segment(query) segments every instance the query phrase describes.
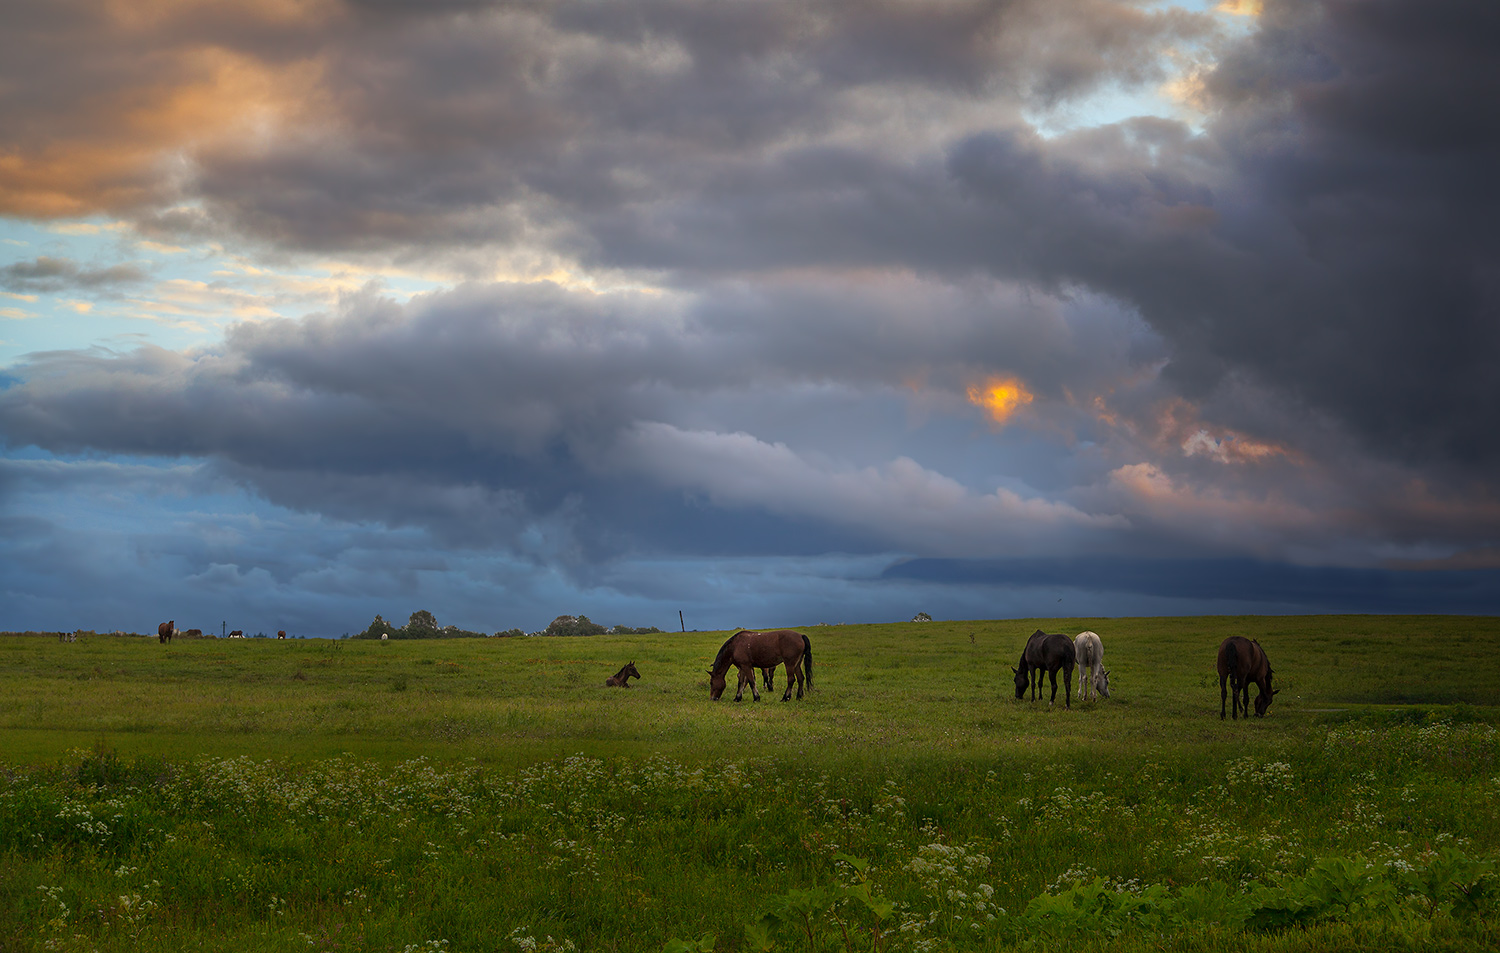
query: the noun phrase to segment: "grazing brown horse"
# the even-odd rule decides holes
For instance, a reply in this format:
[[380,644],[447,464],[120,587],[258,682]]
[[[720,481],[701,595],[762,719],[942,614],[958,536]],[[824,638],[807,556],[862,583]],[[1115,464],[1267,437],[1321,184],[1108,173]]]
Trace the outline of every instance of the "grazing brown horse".
[[243,638],[243,630],[234,630],[229,633],[228,638]]
[[616,674],[606,679],[605,685],[609,687],[616,687],[629,688],[628,681],[629,677],[641,678],[640,674],[636,668],[633,662],[631,662],[622,667]]
[[739,630],[721,646],[710,671],[711,700],[718,701],[726,688],[726,673],[732,664],[738,671],[738,683],[735,701],[740,701],[746,684],[750,686],[755,702],[761,698],[755,680],[755,671],[785,664],[788,682],[782,700],[790,700],[795,683],[797,699],[802,699],[804,682],[810,691],[813,684],[810,640],[803,634],[790,630],[763,631]]
[[285,630],[278,630],[277,637],[279,639],[286,639],[287,637]]
[[1071,708],[1071,681],[1076,662],[1075,646],[1072,639],[1060,633],[1048,634],[1039,629],[1029,639],[1022,653],[1019,668],[1013,668],[1015,679],[1016,699],[1022,699],[1030,686],[1033,702],[1044,689],[1042,682],[1044,673],[1050,677],[1052,695],[1048,705],[1055,704],[1058,669],[1064,670],[1065,698],[1065,707]]
[[[1224,717],[1226,695],[1233,695],[1231,717],[1237,720],[1242,709],[1248,718],[1250,710],[1249,685],[1252,681],[1258,686],[1259,692],[1255,701],[1255,713],[1257,717],[1263,717],[1273,698],[1279,691],[1272,688],[1273,671],[1264,651],[1257,641],[1231,635],[1220,644],[1217,657],[1217,668],[1221,689],[1221,721]],[[1229,686],[1226,692],[1226,680]]]
[[175,620],[159,624],[158,633],[159,643],[169,643],[175,632]]

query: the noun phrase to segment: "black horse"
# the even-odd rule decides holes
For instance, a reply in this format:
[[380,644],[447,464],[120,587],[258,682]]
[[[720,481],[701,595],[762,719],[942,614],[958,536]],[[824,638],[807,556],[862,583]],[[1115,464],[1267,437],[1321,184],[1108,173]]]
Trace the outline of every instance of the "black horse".
[[1237,719],[1242,709],[1247,719],[1250,711],[1249,684],[1254,682],[1260,690],[1254,703],[1256,717],[1264,717],[1273,697],[1279,690],[1272,687],[1273,670],[1264,651],[1257,641],[1239,636],[1230,636],[1223,641],[1218,651],[1216,666],[1221,686],[1221,721],[1225,716],[1226,696],[1233,695],[1232,718]]
[[1064,669],[1065,707],[1071,708],[1071,681],[1076,662],[1075,648],[1072,639],[1060,633],[1048,634],[1038,629],[1029,639],[1021,657],[1019,668],[1013,668],[1017,700],[1024,698],[1029,686],[1032,693],[1032,701],[1036,700],[1038,692],[1046,690],[1041,682],[1044,673],[1051,678],[1051,698],[1049,705],[1054,704],[1057,690],[1057,670]]

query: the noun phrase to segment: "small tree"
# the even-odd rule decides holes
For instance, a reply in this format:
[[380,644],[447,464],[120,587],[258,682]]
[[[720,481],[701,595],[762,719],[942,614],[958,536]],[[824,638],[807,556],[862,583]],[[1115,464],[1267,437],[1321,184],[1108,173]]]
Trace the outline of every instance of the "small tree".
[[594,623],[584,614],[577,617],[564,615],[556,618],[549,625],[543,634],[550,636],[589,636],[603,634],[607,631],[604,626]]

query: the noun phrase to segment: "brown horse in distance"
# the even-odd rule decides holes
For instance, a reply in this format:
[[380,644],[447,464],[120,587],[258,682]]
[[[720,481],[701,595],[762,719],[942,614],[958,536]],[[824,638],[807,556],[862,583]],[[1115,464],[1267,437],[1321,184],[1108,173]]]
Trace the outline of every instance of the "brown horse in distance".
[[711,699],[717,702],[726,688],[726,673],[732,664],[738,671],[738,682],[735,700],[740,702],[746,683],[750,686],[754,700],[759,701],[760,697],[755,678],[756,670],[785,665],[788,684],[781,700],[790,700],[795,683],[797,699],[802,699],[804,682],[808,690],[813,687],[811,642],[805,635],[791,630],[759,631],[741,630],[731,636],[721,647],[709,672]]
[[285,630],[278,630],[277,637],[279,639],[286,639],[287,637]]
[[[1264,651],[1257,641],[1238,636],[1230,636],[1221,643],[1217,657],[1217,668],[1221,689],[1221,721],[1225,715],[1225,702],[1227,694],[1233,696],[1232,718],[1237,720],[1242,709],[1248,718],[1250,710],[1248,685],[1253,681],[1260,690],[1255,701],[1255,713],[1257,717],[1263,717],[1273,698],[1279,691],[1272,688],[1273,671]],[[1226,692],[1226,680],[1229,686]]]
[[630,677],[641,678],[640,674],[636,668],[633,662],[631,662],[622,667],[616,674],[606,679],[605,684],[608,687],[618,687],[629,688],[628,680]]
[[158,633],[159,643],[169,643],[175,632],[175,620],[159,624]]

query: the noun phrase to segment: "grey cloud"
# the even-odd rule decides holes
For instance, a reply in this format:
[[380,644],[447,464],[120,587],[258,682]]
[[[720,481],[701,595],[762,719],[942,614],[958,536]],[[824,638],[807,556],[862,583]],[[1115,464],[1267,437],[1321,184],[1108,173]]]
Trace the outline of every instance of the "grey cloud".
[[1131,305],[1168,341],[1174,358],[1167,375],[1184,394],[1203,401],[1242,376],[1281,395],[1293,416],[1339,420],[1374,453],[1408,463],[1493,474],[1500,409],[1500,285],[1495,281],[1497,188],[1495,17],[1480,4],[1271,4],[1263,28],[1231,50],[1205,83],[1215,113],[1202,137],[1169,121],[1141,119],[1048,141],[1015,127],[962,137],[924,163],[848,146],[814,145],[678,177],[679,189],[654,201],[594,209],[587,218],[591,260],[680,270],[761,270],[798,265],[910,267],[952,275],[975,269],[1048,288],[1081,285]]
[[135,263],[125,263],[102,267],[90,267],[81,265],[72,259],[41,256],[31,261],[17,262],[0,267],[0,288],[22,293],[94,292],[107,291],[149,280],[150,274]]
[[[1151,82],[1161,44],[1207,37],[1203,18],[1148,14],[1134,4],[770,4],[501,5],[414,13],[375,3],[293,28],[239,9],[230,49],[259,63],[317,62],[319,121],[251,143],[227,138],[188,152],[175,180],[195,211],[140,200],[140,221],[161,233],[236,234],[291,249],[371,250],[409,259],[535,245],[604,273],[640,269],[662,294],[571,294],[550,286],[468,286],[403,307],[366,297],[337,314],[237,327],[217,354],[41,355],[0,394],[0,431],[13,446],[210,456],[238,481],[294,508],[431,528],[444,539],[519,538],[545,522],[568,545],[597,553],[644,545],[693,545],[692,522],[746,533],[744,546],[816,547],[815,534],[750,502],[688,515],[681,492],[713,498],[712,470],[685,489],[641,467],[615,486],[600,473],[640,420],[719,440],[744,430],[764,445],[817,446],[809,421],[833,402],[773,412],[774,392],[880,395],[918,386],[961,410],[966,379],[990,370],[1020,372],[1047,403],[1057,443],[1081,442],[1072,460],[1042,462],[1034,443],[1003,467],[1091,512],[1106,508],[1112,469],[1149,460],[1183,488],[1217,486],[1235,500],[1288,496],[1287,512],[1333,513],[1292,540],[1302,546],[1327,525],[1367,545],[1492,541],[1500,351],[1496,270],[1496,15],[1479,3],[1271,3],[1254,33],[1227,46],[1205,81],[1206,128],[1147,118],[1046,140],[1018,116],[1109,82]],[[133,36],[42,97],[59,117],[149,60],[153,82],[172,85],[172,57],[141,57],[151,43],[181,51],[218,36],[226,21],[207,9]],[[1181,450],[1186,433],[1150,428],[1174,390],[1210,421],[1303,455],[1239,470]],[[73,128],[13,96],[0,104],[23,146]],[[31,11],[0,44],[66,33]],[[874,433],[856,467],[889,462],[904,439]],[[1106,392],[1121,427],[1088,426],[1086,400]],[[846,529],[822,538],[867,553],[883,541]],[[1187,532],[1133,512],[1150,533]],[[988,480],[1002,464],[972,464]]]
[[[1098,298],[1062,299],[976,279],[961,289],[893,275],[866,282],[784,276],[774,283],[706,287],[695,295],[568,291],[554,285],[471,285],[398,305],[366,292],[332,315],[237,325],[220,351],[184,354],[147,347],[127,354],[39,354],[0,395],[0,432],[11,446],[34,444],[55,453],[97,452],[207,458],[215,478],[298,512],[421,530],[446,547],[496,548],[588,578],[602,562],[628,552],[904,552],[942,554],[1144,545],[1276,555],[1432,539],[1483,543],[1500,518],[1477,507],[1483,498],[1461,488],[1453,501],[1396,505],[1411,474],[1399,468],[1351,479],[1358,456],[1296,459],[1280,448],[1241,466],[1186,452],[1190,437],[1213,449],[1243,438],[1192,417],[1155,421],[1170,394],[1151,375],[1161,343]],[[991,372],[1020,374],[1040,396],[1031,417],[1003,436],[991,435],[963,389]],[[935,408],[936,421],[914,427],[908,415],[925,400]]]
[[1454,98],[1433,59],[1451,49],[1464,76],[1500,46],[1475,42],[1494,24],[1473,5],[1332,5],[1320,16],[1270,9],[1267,27],[1239,46],[1206,84],[1213,101],[1224,105],[1200,138],[1176,123],[1137,120],[1048,142],[1016,128],[970,136],[953,143],[942,165],[905,164],[856,150],[810,149],[783,155],[739,182],[716,181],[657,204],[601,213],[592,228],[600,258],[651,267],[776,267],[810,259],[836,265],[912,266],[957,274],[972,268],[1054,289],[1077,283],[1132,305],[1168,341],[1174,358],[1167,375],[1188,395],[1203,401],[1238,374],[1282,394],[1301,416],[1331,415],[1380,456],[1491,473],[1500,455],[1490,435],[1500,426],[1500,342],[1493,220],[1497,213],[1495,83],[1483,80]]
[[[558,559],[583,564],[590,555],[639,545],[684,544],[684,525],[707,521],[681,493],[714,495],[713,469],[734,466],[721,439],[668,440],[644,449],[630,439],[642,421],[664,421],[658,433],[708,436],[701,427],[765,429],[783,410],[764,410],[757,392],[808,387],[795,418],[828,400],[817,388],[881,394],[926,375],[937,398],[964,409],[963,386],[1003,361],[1103,375],[1133,374],[1128,336],[1103,335],[1080,347],[1071,322],[1096,320],[1063,304],[978,283],[966,293],[929,294],[920,281],[890,280],[876,288],[792,281],[739,296],[569,292],[552,285],[466,286],[400,306],[367,294],[350,300],[339,314],[237,325],[220,351],[186,354],[147,347],[127,354],[63,353],[37,355],[0,394],[0,431],[11,446],[37,445],[55,453],[97,452],[208,458],[222,477],[292,509],[428,529],[446,542],[469,546],[518,542],[537,532],[558,541]],[[780,507],[773,484],[761,494],[724,496],[746,524],[722,544],[754,552],[771,538],[805,549],[808,526],[859,551],[893,536],[931,534],[929,525],[861,530],[847,512],[832,522],[816,503],[843,479],[871,499],[908,492],[964,495],[959,485],[935,472],[844,474],[836,467],[801,465],[781,487],[802,501]],[[680,443],[696,476],[687,482],[672,477],[671,457]],[[904,319],[920,305],[927,320],[917,334]],[[825,445],[818,432],[795,434],[804,447]],[[896,421],[871,419],[878,427],[906,429],[898,406]],[[975,499],[971,506],[999,514],[1004,505]],[[860,316],[882,333],[859,336]],[[859,466],[887,463],[887,453]]]
[[[976,0],[940,6],[902,3],[699,3],[426,5],[395,15],[386,4],[352,5],[325,16],[274,17],[250,4],[154,12],[123,33],[88,3],[15,21],[1,50],[45,92],[45,101],[0,100],[0,117],[33,145],[74,137],[134,137],[105,106],[124,90],[206,82],[197,48],[208,45],[273,69],[315,64],[319,83],[290,114],[290,127],[268,140],[214,139],[184,150],[170,181],[146,166],[101,170],[90,186],[155,229],[186,226],[201,235],[203,223],[160,208],[199,200],[221,224],[284,247],[328,249],[399,248],[408,243],[461,247],[479,241],[502,245],[576,231],[578,210],[654,200],[697,167],[731,167],[794,143],[850,134],[876,123],[942,122],[945,114],[1015,112],[1023,103],[1056,103],[1113,82],[1136,84],[1159,80],[1158,53],[1166,44],[1199,41],[1212,33],[1212,18],[1120,0]],[[73,65],[57,83],[38,83],[61,60]],[[850,111],[850,95],[863,95],[862,115]]]

